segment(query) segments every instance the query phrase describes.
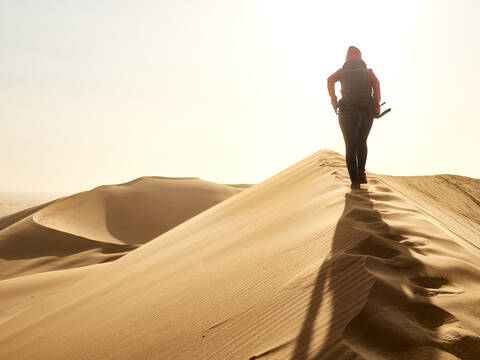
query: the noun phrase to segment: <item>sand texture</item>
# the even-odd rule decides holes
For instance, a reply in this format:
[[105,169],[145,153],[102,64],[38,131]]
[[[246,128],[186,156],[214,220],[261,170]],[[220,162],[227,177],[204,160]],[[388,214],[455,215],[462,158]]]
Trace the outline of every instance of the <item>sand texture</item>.
[[144,177],[124,184],[101,186],[94,189],[20,211],[0,218],[0,280],[22,275],[89,265],[115,260],[141,245],[153,239],[199,213],[241,191],[244,187],[212,183],[194,178],[178,178]]
[[[395,177],[368,173],[369,183],[351,191],[343,156],[323,149],[267,180],[242,191],[168,231],[155,227],[152,215],[159,211],[151,192],[142,197],[126,190],[136,184],[101,188],[51,204],[21,220],[16,231],[28,233],[35,224],[82,239],[117,246],[138,246],[132,252],[112,262],[65,270],[60,265],[53,271],[15,277],[0,282],[0,359],[291,359],[480,359],[480,180],[448,175],[421,177]],[[22,248],[24,261],[37,261],[33,254],[50,241],[48,247],[56,249],[56,237],[46,236]],[[83,202],[81,197],[92,197],[98,202]],[[70,239],[68,245],[60,246],[63,251],[74,244]],[[109,205],[115,210],[107,216]]]

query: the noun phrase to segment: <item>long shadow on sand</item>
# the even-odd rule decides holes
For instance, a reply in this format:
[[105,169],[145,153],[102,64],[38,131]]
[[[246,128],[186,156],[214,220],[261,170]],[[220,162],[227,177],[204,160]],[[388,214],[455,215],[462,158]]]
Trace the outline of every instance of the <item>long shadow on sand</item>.
[[[368,191],[358,190],[345,194],[345,203],[343,212],[336,226],[334,234],[330,253],[322,264],[316,276],[308,310],[300,332],[297,337],[295,349],[292,360],[303,360],[311,358],[334,358],[344,352],[351,353],[349,349],[342,345],[340,339],[343,328],[349,319],[345,319],[343,315],[348,306],[351,299],[356,294],[346,294],[342,290],[341,283],[347,281],[349,270],[362,271],[362,259],[345,254],[345,252],[356,243],[348,243],[349,234],[358,238],[355,232],[352,219],[348,216],[358,208],[371,210],[371,218],[377,223],[376,227],[387,227],[388,225],[382,221],[379,213],[373,209],[373,205],[368,196]],[[330,298],[330,326],[323,335],[323,346],[319,353],[315,355],[311,354],[311,344],[316,320],[320,310],[325,302],[324,296],[329,293]],[[369,278],[371,283],[371,277],[363,270],[363,278]],[[340,325],[339,319],[343,319]],[[369,287],[368,283],[364,285]]]
[[[375,353],[381,357],[394,359],[406,355],[402,348],[421,347],[427,359],[436,359],[438,354],[442,352],[432,339],[438,326],[448,322],[450,314],[431,304],[427,295],[421,302],[412,303],[402,294],[401,284],[395,284],[391,288],[391,282],[396,282],[395,277],[385,282],[367,270],[371,262],[378,263],[395,273],[396,269],[402,274],[406,272],[422,273],[422,264],[412,256],[412,250],[400,243],[406,236],[392,231],[375,208],[369,192],[363,189],[346,193],[344,210],[336,226],[330,253],[319,269],[314,283],[309,306],[300,332],[297,337],[293,354],[290,360],[323,359],[358,359],[357,350],[363,355]],[[424,333],[414,331],[413,337],[420,335],[419,339],[412,339],[407,328],[402,334],[395,334],[397,330],[383,324],[379,325],[372,321],[377,311],[392,307],[398,307],[400,314],[407,313],[408,320],[425,330]],[[321,310],[330,320],[327,327],[315,324]],[[360,345],[353,347],[355,352],[344,343],[344,331],[350,333],[351,338],[347,340]],[[390,295],[383,297],[382,292]]]

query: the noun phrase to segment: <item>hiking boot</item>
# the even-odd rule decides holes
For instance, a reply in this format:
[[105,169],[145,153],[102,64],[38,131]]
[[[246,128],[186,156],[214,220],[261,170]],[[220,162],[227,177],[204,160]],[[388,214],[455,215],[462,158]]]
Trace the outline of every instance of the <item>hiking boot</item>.
[[355,180],[351,182],[351,187],[352,191],[354,189],[361,189],[360,185],[360,181],[359,180]]
[[359,180],[360,184],[364,184],[368,183],[367,178],[365,173],[363,173],[359,176]]

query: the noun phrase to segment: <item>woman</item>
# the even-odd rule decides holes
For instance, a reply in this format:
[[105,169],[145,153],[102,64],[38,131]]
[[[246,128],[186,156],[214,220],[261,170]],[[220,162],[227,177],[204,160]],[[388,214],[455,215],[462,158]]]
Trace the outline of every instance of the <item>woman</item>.
[[[342,68],[333,73],[328,79],[328,89],[332,106],[339,117],[339,121],[345,142],[346,152],[346,161],[349,174],[353,188],[359,188],[361,183],[367,183],[367,179],[365,173],[365,167],[367,155],[367,140],[373,121],[373,116],[380,113],[380,84],[372,69],[367,69],[366,63],[362,60],[360,50],[353,46],[349,46],[347,53],[346,60]],[[342,98],[337,103],[337,98],[335,92],[335,83],[340,80]]]

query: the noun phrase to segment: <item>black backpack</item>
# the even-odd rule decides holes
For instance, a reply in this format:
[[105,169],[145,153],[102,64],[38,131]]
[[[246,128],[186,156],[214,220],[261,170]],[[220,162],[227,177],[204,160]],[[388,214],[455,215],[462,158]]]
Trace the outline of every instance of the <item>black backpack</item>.
[[348,61],[343,65],[340,79],[341,85],[341,91],[342,97],[339,105],[342,107],[356,108],[367,112],[373,114],[375,113],[375,105],[372,93],[372,85],[366,64],[362,59],[353,59]]

